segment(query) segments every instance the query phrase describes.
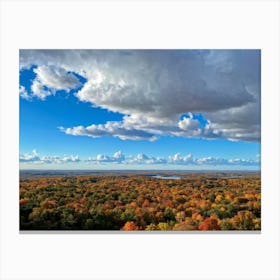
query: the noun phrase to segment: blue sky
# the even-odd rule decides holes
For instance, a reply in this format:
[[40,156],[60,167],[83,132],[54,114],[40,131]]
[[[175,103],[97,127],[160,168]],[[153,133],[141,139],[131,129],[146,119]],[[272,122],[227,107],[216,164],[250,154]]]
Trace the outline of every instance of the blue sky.
[[260,51],[256,50],[92,50],[20,50],[19,88],[20,96],[20,168],[25,169],[202,169],[260,170]]

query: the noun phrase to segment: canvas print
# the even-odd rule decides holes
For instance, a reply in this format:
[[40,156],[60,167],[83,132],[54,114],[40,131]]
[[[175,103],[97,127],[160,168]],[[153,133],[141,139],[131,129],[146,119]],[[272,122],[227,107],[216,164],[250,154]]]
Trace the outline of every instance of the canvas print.
[[132,49],[73,50],[69,49],[20,49],[19,54],[19,94],[20,112],[19,127],[20,131],[19,164],[20,168],[19,189],[19,230],[24,231],[53,230],[81,231],[139,231],[149,233],[162,231],[186,233],[192,231],[261,231],[261,158],[260,153],[261,133],[261,51],[256,49]]

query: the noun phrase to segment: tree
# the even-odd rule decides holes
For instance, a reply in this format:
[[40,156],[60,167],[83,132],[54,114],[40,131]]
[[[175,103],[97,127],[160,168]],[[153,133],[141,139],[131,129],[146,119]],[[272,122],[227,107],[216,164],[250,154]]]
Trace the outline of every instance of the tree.
[[242,211],[239,211],[231,220],[233,224],[235,229],[242,230],[254,230],[255,228],[254,221],[255,217],[250,211],[246,210]]
[[134,210],[130,209],[126,209],[121,215],[121,220],[126,221],[131,221],[135,220],[136,215],[135,214]]
[[93,219],[87,219],[85,225],[85,229],[93,229],[94,227],[94,223]]
[[219,230],[221,229],[219,225],[218,226],[218,222],[217,219],[212,218],[210,217],[211,218],[206,218],[200,225],[198,228],[200,230]]
[[174,220],[175,220],[175,216],[173,210],[171,208],[167,207],[164,212],[164,216],[165,220],[169,221]]
[[147,226],[145,230],[148,231],[150,231],[159,230],[158,226],[152,223],[151,224]]
[[172,230],[172,225],[169,223],[159,223],[158,226],[159,230],[167,231]]
[[122,229],[122,230],[127,231],[131,231],[140,230],[140,229],[134,222],[130,221],[128,222],[126,222]]
[[183,211],[179,211],[181,212],[177,212],[176,216],[176,220],[179,222],[180,222],[184,221],[185,217],[185,212]]
[[222,231],[223,230],[234,230],[234,226],[233,225],[230,221],[230,219],[226,219],[222,220],[220,226]]
[[177,223],[173,228],[173,230],[181,231],[196,230],[198,229],[195,222],[190,218],[189,217],[187,218],[182,222]]

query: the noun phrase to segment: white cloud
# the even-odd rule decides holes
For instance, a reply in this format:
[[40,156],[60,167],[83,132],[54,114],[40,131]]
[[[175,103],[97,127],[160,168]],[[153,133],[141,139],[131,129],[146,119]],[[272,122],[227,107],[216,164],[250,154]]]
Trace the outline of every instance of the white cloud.
[[67,72],[65,69],[58,67],[41,65],[34,69],[36,76],[32,83],[31,88],[31,94],[28,94],[24,88],[24,87],[20,86],[20,96],[26,99],[30,100],[34,96],[42,100],[51,95],[55,95],[57,90],[64,90],[68,92],[72,89],[77,88],[80,84],[78,78],[72,73]]
[[125,161],[125,157],[122,153],[121,151],[117,151],[112,156],[102,155],[104,154],[99,154],[95,157],[89,157],[89,158],[85,160],[85,162],[102,163],[124,163]]
[[96,161],[101,162],[106,162],[110,161],[109,157],[108,157],[104,155],[98,154],[96,158]]
[[42,156],[40,157],[36,150],[33,150],[32,153],[29,153],[22,155],[21,154],[19,159],[20,163],[26,163],[45,164],[51,164],[72,163],[76,163],[80,162],[80,160],[78,156],[71,155],[69,156],[65,155],[61,157],[62,156]]
[[246,166],[259,164],[261,163],[257,160],[245,159],[236,158],[234,159],[230,159],[228,160],[228,164],[233,165],[239,165]]
[[34,69],[34,72],[37,74],[36,79],[41,82],[41,84],[48,87],[49,88],[57,90],[64,90],[68,92],[73,88],[77,88],[80,84],[79,80],[78,79],[73,73],[69,73],[64,69],[60,67],[42,65],[37,68]]
[[71,155],[69,156],[62,156],[64,157],[60,160],[63,162],[79,162],[80,160],[78,156],[76,155],[77,156]]
[[125,160],[125,156],[123,155],[121,151],[117,151],[113,156],[112,158],[116,160],[117,162],[121,162]]
[[[126,115],[121,122],[109,122],[105,125],[94,124],[88,127],[81,126],[62,129],[69,134],[96,137],[106,135],[114,136],[124,139],[154,139],[161,135],[171,135],[187,137],[222,138],[237,140],[260,141],[260,52],[253,50],[244,50],[180,51],[164,50],[160,51],[146,50],[141,51],[97,50],[21,50],[20,55],[20,62],[21,68],[29,68],[32,64],[37,66],[37,76],[34,83],[35,95],[42,99],[60,89],[68,90],[77,87],[78,82],[72,71],[84,77],[87,81],[75,95],[80,100],[105,109]],[[199,122],[191,118],[179,119],[182,115],[189,112],[201,113],[206,117],[208,124],[207,128],[199,127]],[[43,85],[52,88],[54,92],[44,91]]]
[[154,162],[154,158],[153,157],[149,157],[146,155],[142,153],[139,154],[133,157],[130,157],[130,159],[129,163],[146,164],[144,163],[151,162],[149,163]]
[[48,90],[44,89],[44,85],[37,79],[34,79],[32,85],[31,84],[32,95],[37,97],[38,98],[42,100],[45,100],[47,96],[49,96],[56,93],[54,91],[52,92]]
[[19,86],[19,89],[20,97],[24,99],[29,100],[31,99],[31,97],[26,90],[24,86]]
[[178,122],[178,125],[181,130],[196,130],[200,128],[200,124],[199,121],[192,118],[188,118],[184,117],[183,119]]
[[80,159],[78,155],[51,156],[39,156],[36,150],[33,150],[31,153],[20,155],[20,163],[47,164],[81,163],[96,164],[108,164],[127,165],[125,166],[134,165],[145,165],[149,166],[153,165],[176,166],[209,166],[207,167],[216,166],[256,166],[254,167],[260,166],[260,159],[242,159],[238,158],[226,159],[217,157],[217,158],[211,156],[199,158],[195,158],[192,154],[182,155],[178,153],[165,157],[155,157],[140,153],[136,155],[125,155],[120,151],[115,152],[113,155],[109,155],[99,154],[95,156],[84,159]]
[[176,122],[177,120],[135,115],[130,116],[124,116],[123,121],[109,121],[104,124],[100,124],[98,125],[94,124],[86,127],[82,126],[78,126],[70,128],[59,127],[59,129],[67,134],[75,136],[86,136],[95,138],[97,137],[108,136],[117,137],[123,140],[144,140],[155,141],[162,135],[205,138],[209,139],[213,138],[217,138],[221,136],[221,132],[212,128],[212,126],[209,122],[205,127],[200,127],[199,121],[189,118],[185,118],[177,123]]
[[95,124],[91,125],[87,127],[80,126],[69,128],[59,127],[59,129],[67,134],[77,136],[88,136],[94,138],[104,136],[110,136],[117,137],[123,140],[128,140],[126,139],[135,140],[146,140],[153,141],[157,138],[154,135],[146,131],[132,128],[128,128],[123,122],[115,122],[111,121],[104,124],[95,125]]
[[199,164],[204,165],[202,164],[211,165],[227,165],[231,163],[230,160],[228,160],[220,158],[215,158],[210,156],[208,157],[207,157],[196,159],[196,163]]
[[36,150],[33,150],[32,153],[27,153],[23,155],[20,155],[20,162],[35,162],[40,161],[40,159]]
[[174,154],[176,155],[170,156],[169,155],[169,159],[168,162],[174,164],[186,164],[186,165],[190,164],[194,164],[196,163],[191,154],[185,155],[187,156],[182,156],[178,153]]

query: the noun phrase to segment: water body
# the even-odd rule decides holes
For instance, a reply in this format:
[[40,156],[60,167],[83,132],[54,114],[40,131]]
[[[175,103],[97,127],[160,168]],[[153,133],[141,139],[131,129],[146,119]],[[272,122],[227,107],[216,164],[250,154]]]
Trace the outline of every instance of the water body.
[[168,179],[171,180],[169,179],[174,180],[178,180],[182,178],[179,176],[166,176],[158,175],[155,175],[151,176],[151,177],[159,179]]
[[231,176],[226,176],[220,178],[222,179],[232,179],[245,177],[242,175],[233,175]]

